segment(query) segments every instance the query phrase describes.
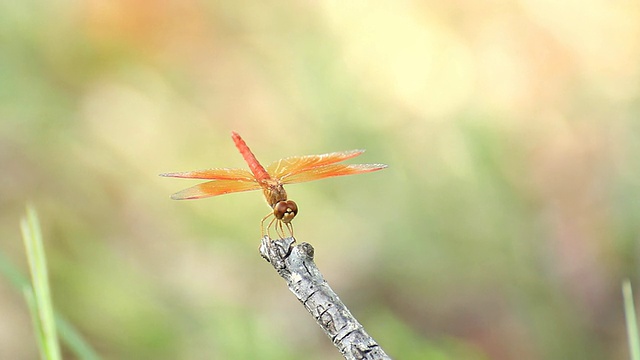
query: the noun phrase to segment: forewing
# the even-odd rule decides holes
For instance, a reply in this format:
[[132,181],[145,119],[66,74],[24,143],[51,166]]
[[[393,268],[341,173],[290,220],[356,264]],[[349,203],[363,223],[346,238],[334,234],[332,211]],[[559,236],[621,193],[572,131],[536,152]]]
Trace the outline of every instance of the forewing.
[[249,181],[227,180],[215,180],[203,183],[202,183],[186,189],[172,195],[171,198],[175,200],[193,199],[197,199],[230,193],[254,190],[260,189],[262,187],[255,180],[250,182]]
[[250,182],[255,182],[255,178],[248,170],[238,169],[216,168],[218,169],[211,169],[182,172],[166,173],[160,174],[160,176],[182,178],[204,179],[217,180],[232,180]]
[[287,178],[314,168],[321,167],[326,165],[333,164],[355,157],[363,153],[365,150],[350,150],[352,151],[337,152],[318,155],[296,156],[285,158],[274,162],[267,167],[267,172],[273,177],[283,180]]
[[387,167],[387,165],[381,164],[355,164],[351,165],[339,164],[331,164],[307,169],[292,175],[286,175],[281,178],[282,183],[286,184],[293,183],[297,183],[311,181],[331,177],[358,174],[371,172],[383,169]]

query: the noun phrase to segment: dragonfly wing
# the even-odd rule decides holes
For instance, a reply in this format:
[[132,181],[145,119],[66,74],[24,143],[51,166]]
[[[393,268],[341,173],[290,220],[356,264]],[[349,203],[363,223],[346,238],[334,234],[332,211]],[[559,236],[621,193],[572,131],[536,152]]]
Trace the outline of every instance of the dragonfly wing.
[[164,173],[159,176],[169,177],[201,179],[220,180],[231,180],[251,182],[255,182],[255,178],[248,170],[238,169],[216,168],[218,169],[211,169],[192,171],[184,172]]
[[252,181],[224,180],[215,180],[203,183],[202,183],[186,189],[172,195],[171,198],[175,200],[193,199],[197,199],[214,196],[230,193],[246,191],[261,189],[261,185],[254,180]]
[[336,152],[319,155],[295,156],[282,159],[274,162],[267,167],[267,170],[270,175],[276,178],[282,179],[308,170],[326,165],[332,164],[356,157],[364,152],[364,150],[350,150],[352,151]]
[[280,181],[284,184],[297,183],[311,181],[331,177],[358,174],[371,172],[383,169],[387,167],[387,165],[381,164],[355,164],[351,165],[339,164],[331,164],[307,169],[305,169],[301,172],[290,175],[283,175]]

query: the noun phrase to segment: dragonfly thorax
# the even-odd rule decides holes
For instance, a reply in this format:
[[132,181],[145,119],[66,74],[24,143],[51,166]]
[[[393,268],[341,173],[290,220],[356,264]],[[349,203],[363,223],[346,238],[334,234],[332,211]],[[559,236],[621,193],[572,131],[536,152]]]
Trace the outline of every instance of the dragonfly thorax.
[[278,202],[287,201],[287,194],[282,184],[276,180],[272,179],[267,179],[262,182],[263,192],[265,199],[270,207],[274,208]]

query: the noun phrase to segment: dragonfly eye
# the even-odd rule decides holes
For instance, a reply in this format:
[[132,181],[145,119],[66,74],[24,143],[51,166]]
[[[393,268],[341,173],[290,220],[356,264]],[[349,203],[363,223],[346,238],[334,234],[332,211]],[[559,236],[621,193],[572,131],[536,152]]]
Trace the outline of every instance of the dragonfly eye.
[[298,208],[296,203],[290,199],[286,201],[279,201],[274,207],[274,214],[277,219],[281,220],[286,223],[288,223],[295,217],[298,212]]

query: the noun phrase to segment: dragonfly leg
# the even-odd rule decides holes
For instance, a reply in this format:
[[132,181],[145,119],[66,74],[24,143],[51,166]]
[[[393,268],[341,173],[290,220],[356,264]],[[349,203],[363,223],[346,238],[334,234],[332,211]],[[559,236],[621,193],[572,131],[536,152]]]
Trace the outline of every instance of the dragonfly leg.
[[278,236],[282,239],[285,237],[284,231],[282,223],[282,221],[278,221],[276,225],[276,232]]
[[[269,217],[274,215],[272,212],[268,214],[261,220],[261,237],[264,237],[265,235],[265,228],[264,223]],[[269,231],[268,230],[271,225],[275,219],[275,217],[269,223],[266,228],[266,235],[270,237],[269,235]]]
[[[277,218],[274,217],[269,223],[267,226],[267,234],[271,239],[270,235],[270,231],[271,227],[274,223],[275,222],[277,221]],[[277,232],[277,225],[276,227],[276,234]]]
[[[289,233],[292,238],[293,236],[293,225],[289,222],[285,222],[275,217],[273,212],[268,214],[261,220],[261,235],[263,238],[266,234],[271,239],[270,232],[271,226],[275,226],[275,230],[278,237],[282,239],[286,237],[285,226]],[[274,216],[274,217],[269,221],[265,228],[265,222],[270,216]]]
[[287,223],[285,223],[285,225],[289,231],[292,238],[294,237],[293,229],[293,225],[289,222]]
[[[277,219],[276,217],[272,217],[274,218],[267,224],[266,229],[266,235],[271,239],[270,233],[270,229],[271,227]],[[265,219],[269,217],[266,217],[262,220],[267,220]],[[277,231],[277,225],[276,227],[276,233]]]

